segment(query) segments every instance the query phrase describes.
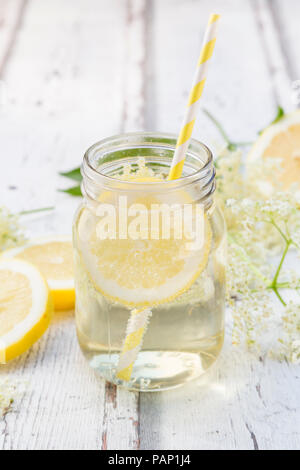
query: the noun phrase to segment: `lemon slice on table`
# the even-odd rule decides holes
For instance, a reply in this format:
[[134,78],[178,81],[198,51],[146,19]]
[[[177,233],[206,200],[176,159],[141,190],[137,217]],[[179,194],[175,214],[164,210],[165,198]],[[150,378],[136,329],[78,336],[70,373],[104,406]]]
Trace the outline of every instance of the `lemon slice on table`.
[[68,310],[74,308],[75,301],[74,278],[73,261],[72,242],[70,236],[48,236],[41,238],[32,240],[23,246],[7,250],[1,256],[5,258],[12,258],[16,257],[32,263],[39,269],[46,279],[50,289],[54,304],[55,310]]
[[46,282],[37,268],[31,264],[17,259],[4,259],[0,261],[0,363],[4,364],[18,356],[30,348],[45,332],[49,325],[53,309],[51,295]]
[[247,162],[251,164],[261,161],[263,159],[271,157],[281,159],[280,163],[282,171],[278,172],[278,180],[281,182],[284,189],[288,189],[292,183],[300,183],[300,110],[286,115],[278,122],[266,128],[253,146],[248,155]]
[[[80,229],[78,235],[78,243],[84,265],[95,288],[103,294],[106,298],[130,307],[136,307],[153,306],[171,301],[179,296],[189,289],[207,265],[211,244],[212,233],[208,218],[204,215],[204,242],[201,248],[194,251],[187,248],[187,238],[156,239],[134,240],[130,238],[124,239],[110,239],[102,240],[98,238],[95,229],[89,239],[80,236]],[[80,217],[85,217],[83,212]]]

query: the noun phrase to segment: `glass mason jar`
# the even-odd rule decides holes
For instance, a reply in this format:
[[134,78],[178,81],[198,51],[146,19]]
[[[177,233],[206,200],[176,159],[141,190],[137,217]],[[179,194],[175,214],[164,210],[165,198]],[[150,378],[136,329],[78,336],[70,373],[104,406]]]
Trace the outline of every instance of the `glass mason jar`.
[[[82,167],[84,200],[76,212],[73,232],[75,259],[76,323],[80,346],[91,367],[107,380],[133,390],[150,391],[173,388],[200,376],[215,362],[221,351],[224,336],[225,270],[226,243],[223,217],[214,201],[215,173],[212,154],[205,145],[195,140],[191,140],[181,179],[166,181],[176,144],[176,136],[155,133],[130,133],[105,139],[90,147],[85,154]],[[172,212],[163,212],[171,207]]]

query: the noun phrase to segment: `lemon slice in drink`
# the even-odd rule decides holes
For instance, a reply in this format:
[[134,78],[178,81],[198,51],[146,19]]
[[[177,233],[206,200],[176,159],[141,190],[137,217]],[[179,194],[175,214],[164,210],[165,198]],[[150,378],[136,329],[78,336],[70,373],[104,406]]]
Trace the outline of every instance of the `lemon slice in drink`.
[[46,282],[37,268],[31,264],[17,259],[0,260],[0,363],[4,364],[18,356],[30,348],[45,332],[49,325],[52,313],[52,301],[49,289]]
[[[188,246],[188,239],[184,236],[180,239],[171,236],[170,239],[133,239],[129,237],[125,239],[100,239],[94,229],[89,239],[85,236],[81,237],[79,228],[78,242],[83,262],[96,289],[109,299],[127,306],[136,307],[152,306],[171,301],[189,289],[207,265],[211,244],[211,228],[208,218],[204,215],[204,241],[199,249],[191,250]],[[135,201],[145,205],[158,200],[142,196]],[[84,209],[80,217],[85,218]]]
[[68,310],[74,308],[75,298],[74,282],[73,261],[72,244],[70,236],[50,236],[32,240],[25,245],[5,251],[1,256],[5,258],[12,258],[16,257],[32,263],[39,269],[46,279],[51,291],[55,310]]
[[278,172],[278,179],[282,184],[284,189],[288,189],[293,183],[299,183],[300,179],[300,111],[296,111],[285,116],[278,122],[267,127],[258,139],[250,151],[247,158],[248,163],[252,164],[261,161],[261,159],[271,158],[281,159],[281,165],[282,171]]

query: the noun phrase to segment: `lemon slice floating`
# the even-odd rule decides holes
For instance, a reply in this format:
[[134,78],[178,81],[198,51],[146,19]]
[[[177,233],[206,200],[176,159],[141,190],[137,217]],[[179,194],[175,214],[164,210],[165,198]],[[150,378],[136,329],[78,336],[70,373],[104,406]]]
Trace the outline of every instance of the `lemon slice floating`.
[[266,128],[256,142],[250,151],[247,158],[249,163],[253,163],[269,157],[281,159],[282,172],[278,172],[278,179],[282,184],[284,189],[288,189],[292,183],[299,183],[300,179],[300,111],[296,111],[285,116],[278,122]]
[[46,282],[37,268],[29,263],[15,259],[0,260],[0,363],[4,364],[18,356],[30,348],[45,332],[49,325],[52,313],[52,301],[49,289]]
[[[201,248],[194,251],[187,248],[187,238],[156,239],[134,240],[130,238],[124,239],[110,239],[102,240],[97,237],[95,227],[88,241],[85,234],[79,229],[78,239],[79,247],[82,256],[82,260],[96,289],[102,293],[106,298],[130,307],[136,307],[153,306],[171,301],[189,289],[207,265],[211,244],[211,230],[208,218],[204,215],[204,242]],[[150,201],[145,197],[136,200],[147,205]],[[88,218],[84,208],[79,219]]]
[[70,236],[50,236],[32,240],[23,246],[7,250],[1,256],[5,258],[12,258],[16,257],[23,260],[30,262],[36,266],[45,277],[50,288],[55,310],[68,310],[74,308],[75,300],[73,261],[72,244]]

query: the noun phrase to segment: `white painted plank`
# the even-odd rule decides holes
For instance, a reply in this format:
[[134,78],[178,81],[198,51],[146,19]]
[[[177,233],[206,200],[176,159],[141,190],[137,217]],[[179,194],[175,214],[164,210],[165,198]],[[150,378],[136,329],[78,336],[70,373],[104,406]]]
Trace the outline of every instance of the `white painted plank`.
[[145,89],[146,85],[145,80],[147,58],[146,41],[146,36],[148,4],[146,0],[130,0],[127,2],[126,15],[126,22],[124,44],[125,47],[123,60],[125,69],[123,86],[124,90],[124,101],[123,120],[122,127],[125,132],[142,131],[145,127],[145,98],[146,100]]
[[73,312],[57,314],[49,330],[42,339],[27,353],[10,365],[0,367],[0,377],[7,376],[13,381],[19,380],[24,385],[25,391],[24,395],[17,399],[12,412],[7,414],[4,421],[0,421],[0,449],[6,450],[13,449],[35,450],[56,449],[100,449],[103,415],[104,382],[96,377],[88,368],[77,344],[74,325]]
[[269,0],[269,3],[276,26],[277,32],[280,38],[281,47],[285,62],[285,67],[290,79],[293,80],[299,80],[300,76],[299,49],[300,44],[299,31],[300,5],[299,1],[295,0],[287,0],[283,1],[279,0]]
[[[153,101],[155,105],[155,126],[157,130],[177,133],[180,127],[183,114],[200,50],[204,32],[209,15],[213,10],[221,15],[215,51],[209,68],[207,80],[202,98],[202,106],[208,108],[223,124],[233,140],[246,141],[254,139],[258,131],[273,117],[276,106],[272,93],[272,88],[258,34],[250,3],[231,0],[224,2],[220,0],[195,2],[191,0],[166,0],[163,2],[155,1],[153,8],[153,30],[152,59],[154,74],[152,87]],[[195,124],[194,137],[211,145],[216,141],[222,142],[216,130],[206,118],[200,115]]]
[[[121,65],[124,52],[124,37],[126,25],[125,3],[117,0],[111,2],[92,0],[42,2],[31,0],[28,5],[25,18],[4,76],[9,92],[9,102],[0,117],[1,159],[5,169],[0,175],[1,201],[15,211],[41,206],[56,205],[56,212],[46,217],[36,217],[27,225],[31,234],[54,232],[70,232],[73,215],[79,201],[57,192],[57,188],[73,184],[58,176],[58,172],[78,165],[87,147],[103,137],[119,132],[123,126],[123,76],[126,71]],[[104,433],[106,433],[106,448],[136,448],[138,444],[138,410],[137,395],[122,391],[116,393],[116,412],[105,399],[105,382],[96,378],[82,357],[76,339],[73,314],[57,316],[47,335],[26,355],[12,364],[1,368],[0,372],[6,376],[28,380],[28,390],[0,425],[0,448],[29,449],[102,449]]]
[[[112,1],[109,8],[95,0],[81,1],[75,3],[67,1],[39,2],[34,0],[27,6],[26,25],[19,33],[19,40],[8,72],[4,75],[9,97],[8,104],[0,116],[1,122],[0,131],[3,144],[1,158],[13,155],[14,162],[10,165],[8,161],[5,174],[1,173],[2,182],[6,188],[6,181],[19,188],[23,198],[17,198],[10,191],[5,194],[6,204],[14,208],[14,201],[18,200],[17,210],[31,204],[32,193],[38,189],[40,205],[56,203],[58,207],[65,199],[55,190],[67,184],[65,180],[57,177],[57,172],[81,163],[83,153],[90,144],[108,135],[116,133],[120,130],[122,115],[122,91],[119,81],[121,60],[123,48],[122,36],[124,21],[122,3]],[[14,170],[24,163],[28,170],[26,174]],[[51,182],[51,189],[47,184],[38,186],[41,181]],[[36,172],[32,171],[38,165],[39,169],[38,180]],[[120,14],[115,15],[116,8]]]
[[[211,2],[186,0],[146,1],[140,1],[54,0],[47,2],[31,0],[4,76],[9,92],[9,103],[0,116],[1,160],[6,170],[0,174],[1,200],[15,210],[27,209],[40,205],[54,204],[59,208],[51,217],[36,218],[28,225],[32,233],[69,231],[76,201],[55,191],[66,183],[56,172],[78,164],[86,147],[99,138],[118,132],[122,129],[131,130],[143,127],[177,132],[180,123]],[[27,392],[17,401],[15,409],[0,424],[0,448],[29,449],[137,449],[158,449],[205,448],[210,449],[299,448],[299,400],[296,393],[299,368],[269,361],[260,362],[249,354],[231,348],[228,341],[217,368],[207,378],[211,381],[205,386],[193,384],[176,391],[157,394],[141,395],[139,404],[138,395],[107,386],[90,371],[80,354],[75,335],[72,313],[57,316],[49,332],[30,352],[9,366],[0,368],[0,373],[28,381]],[[275,99],[251,3],[232,0],[225,2],[214,1],[214,8],[223,15],[215,56],[211,66],[203,103],[218,116],[235,139],[250,139],[274,115]],[[210,143],[218,136],[206,120],[202,119],[197,123],[196,136]],[[149,81],[144,82],[145,70]]]
[[139,394],[135,392],[129,392],[124,389],[118,388],[114,385],[107,383],[106,385],[105,398],[105,410],[102,433],[102,450],[136,450],[140,448],[140,442],[139,433],[140,429],[139,418]]
[[26,8],[27,4],[27,0],[2,0],[0,4],[0,77],[2,77],[8,62],[13,51],[13,47],[17,38],[18,32],[21,25]]
[[205,378],[180,389],[155,395],[141,394],[141,448],[170,449],[240,450],[247,449],[298,449],[300,444],[299,426],[300,422],[297,374],[299,379],[299,367],[268,361],[264,362],[251,354],[231,347],[229,339],[215,368]]
[[[286,56],[287,45],[283,44],[279,23],[277,21],[281,14],[279,7],[285,2],[276,3],[265,0],[252,0],[252,5],[257,24],[259,35],[261,39],[261,47],[265,55],[265,60],[268,67],[269,75],[269,79],[272,84],[273,89],[273,93],[278,104],[283,107],[286,112],[290,111],[294,108],[294,104],[292,100],[292,91],[288,57]],[[292,12],[291,5],[289,11]]]
[[[122,129],[125,132],[143,130],[145,126],[146,86],[145,88],[146,68],[146,24],[148,13],[147,0],[129,0],[126,4],[126,17],[125,24],[123,57],[124,77],[123,90],[124,96],[123,100]],[[118,450],[135,449],[139,449],[140,443],[139,430],[139,394],[136,392],[129,392],[123,389],[118,389],[115,385],[106,384],[104,425],[102,437],[102,449],[107,450],[120,449]]]
[[[178,390],[151,395],[141,394],[140,405],[141,448],[170,449],[289,449],[298,448],[300,444],[299,427],[299,399],[296,392],[299,368],[266,360],[262,361],[248,353],[231,347],[229,333],[227,333],[227,341],[218,365],[203,381]],[[259,18],[253,14],[257,12],[251,2],[239,2],[233,0],[225,3],[216,1],[213,5],[214,11],[221,14],[220,28],[213,60],[209,71],[203,102],[223,123],[235,140],[248,140],[273,117],[277,102],[277,94],[286,92],[286,84],[280,85],[283,72],[279,44],[272,57],[272,65],[277,67],[277,76],[274,83],[269,66],[265,61],[267,49],[262,47],[261,30],[258,26],[258,19],[264,23],[264,33],[268,39],[274,35],[274,26],[270,21],[270,13],[264,3],[260,3]],[[201,38],[212,4],[207,1],[198,2],[178,0],[174,1],[155,2],[153,10],[153,43],[154,85],[152,89],[155,105],[155,122],[158,130],[168,129],[174,132],[180,125],[182,113],[199,50]],[[194,135],[212,145],[216,135],[204,119],[199,119]]]

